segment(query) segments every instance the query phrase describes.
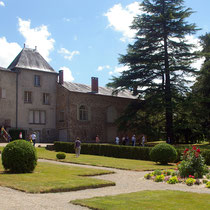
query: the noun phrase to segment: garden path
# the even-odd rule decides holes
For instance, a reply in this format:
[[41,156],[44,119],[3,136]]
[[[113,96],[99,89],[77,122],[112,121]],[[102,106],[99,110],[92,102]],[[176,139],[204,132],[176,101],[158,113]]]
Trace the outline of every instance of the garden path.
[[114,174],[102,175],[98,176],[94,176],[94,178],[110,180],[115,182],[117,186],[106,187],[95,189],[89,189],[77,191],[57,193],[35,194],[31,194],[22,192],[4,187],[0,187],[0,201],[1,209],[6,210],[14,209],[17,210],[24,210],[28,209],[39,210],[47,210],[51,209],[56,210],[64,210],[68,209],[73,210],[85,210],[89,209],[84,207],[74,205],[69,203],[70,200],[89,198],[97,196],[115,195],[123,193],[127,193],[140,191],[145,190],[178,190],[191,192],[204,193],[209,193],[210,195],[210,190],[201,186],[191,186],[191,187],[181,184],[171,185],[164,183],[156,183],[152,181],[145,180],[143,177],[147,172],[142,172],[123,170],[101,167],[82,165],[46,160],[38,160],[44,162],[49,162],[57,164],[62,164],[76,166],[81,167],[105,169],[110,170],[115,172]]

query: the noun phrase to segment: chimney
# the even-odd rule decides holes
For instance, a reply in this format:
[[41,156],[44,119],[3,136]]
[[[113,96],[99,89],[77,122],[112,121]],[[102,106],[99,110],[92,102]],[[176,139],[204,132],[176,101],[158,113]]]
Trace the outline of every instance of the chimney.
[[59,70],[59,84],[61,84],[62,86],[63,82],[63,70]]
[[96,77],[91,77],[91,92],[96,93],[98,93],[98,78]]

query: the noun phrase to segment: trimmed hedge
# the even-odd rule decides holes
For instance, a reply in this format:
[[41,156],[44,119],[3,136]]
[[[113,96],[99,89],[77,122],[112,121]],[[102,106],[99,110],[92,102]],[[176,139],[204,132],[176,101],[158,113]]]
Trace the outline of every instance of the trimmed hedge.
[[[151,149],[150,147],[134,147],[128,146],[116,145],[104,144],[82,143],[81,152],[81,154],[86,154],[103,156],[121,158],[133,159],[142,160],[150,160],[149,153]],[[74,147],[74,143],[72,142],[54,142],[54,145],[55,151],[60,152],[73,153],[75,152]]]
[[[132,159],[143,160],[151,160],[149,154],[152,148],[153,147],[135,147],[119,145],[102,144],[86,143],[82,143],[81,154],[86,154],[104,156],[120,158]],[[53,149],[58,152],[74,153],[75,152],[74,147],[74,143],[72,142],[54,142]],[[210,166],[210,149],[201,149],[201,153],[202,155],[205,159],[205,163]],[[181,160],[181,155],[183,154],[184,150],[185,149],[176,149],[178,154],[177,159],[175,162],[177,162]]]
[[59,159],[65,159],[66,158],[66,154],[62,152],[60,152],[56,154],[56,158]]
[[166,143],[162,143],[153,147],[150,152],[150,156],[151,160],[157,163],[158,161],[161,164],[167,164],[173,162],[177,159],[177,152],[175,148],[171,145]]
[[37,156],[35,148],[28,142],[24,140],[16,140],[12,142],[11,142],[3,149],[1,159],[2,157],[2,164],[5,170],[7,170],[12,173],[32,173],[35,168],[37,164]]

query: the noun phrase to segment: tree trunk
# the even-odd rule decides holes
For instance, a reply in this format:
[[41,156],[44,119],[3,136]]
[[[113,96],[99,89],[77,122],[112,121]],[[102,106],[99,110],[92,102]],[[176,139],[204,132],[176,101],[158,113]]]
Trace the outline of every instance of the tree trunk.
[[[169,143],[173,144],[173,115],[171,95],[171,91],[170,76],[169,64],[168,51],[168,45],[167,41],[168,35],[166,28],[166,23],[165,20],[163,24],[164,36],[164,59],[165,67],[164,71],[165,75],[165,108],[166,126],[166,142]],[[164,0],[163,1],[163,17],[165,14],[165,4]]]

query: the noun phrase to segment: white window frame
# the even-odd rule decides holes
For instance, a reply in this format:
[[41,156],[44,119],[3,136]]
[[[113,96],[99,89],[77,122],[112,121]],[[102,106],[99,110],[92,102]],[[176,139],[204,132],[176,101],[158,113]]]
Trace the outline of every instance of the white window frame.
[[30,91],[24,91],[24,103],[32,103],[32,92]]
[[42,125],[46,124],[46,111],[42,110],[29,110],[29,124],[44,124]]

